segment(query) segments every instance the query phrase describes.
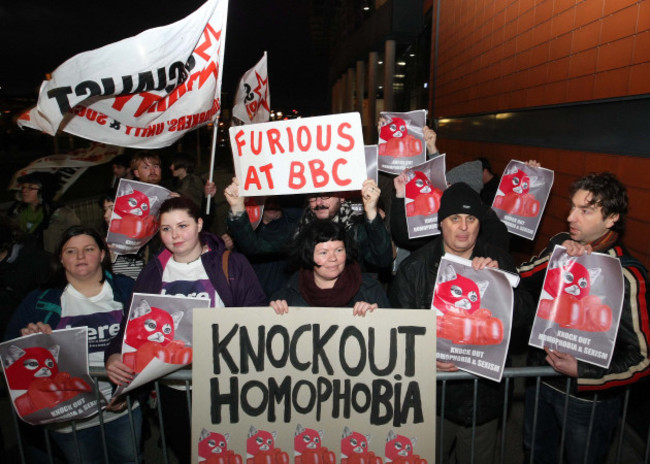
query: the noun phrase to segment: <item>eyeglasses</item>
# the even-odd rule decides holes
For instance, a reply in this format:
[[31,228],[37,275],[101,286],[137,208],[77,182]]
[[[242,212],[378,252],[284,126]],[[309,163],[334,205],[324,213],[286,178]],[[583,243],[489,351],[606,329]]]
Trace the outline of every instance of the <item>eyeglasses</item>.
[[22,187],[21,185],[21,190],[25,190],[36,191],[40,190],[40,187],[31,186],[23,185]]
[[318,199],[321,199],[323,201],[325,201],[333,197],[329,196],[314,196],[316,197],[311,197],[307,200],[311,203],[315,203]]

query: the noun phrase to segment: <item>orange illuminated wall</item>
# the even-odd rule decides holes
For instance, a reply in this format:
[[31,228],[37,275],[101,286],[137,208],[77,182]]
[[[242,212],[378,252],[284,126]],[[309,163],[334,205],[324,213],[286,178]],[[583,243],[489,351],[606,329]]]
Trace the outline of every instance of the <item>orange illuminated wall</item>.
[[544,1],[522,0],[456,0],[441,2],[436,97],[436,114],[448,116],[571,102],[650,93],[650,2],[625,0],[548,0]]
[[[623,97],[650,93],[650,1],[614,0],[514,0],[442,0],[440,4],[438,40],[437,83],[432,113],[435,118],[450,117]],[[482,155],[490,159],[496,172],[500,173],[510,159],[536,159],[555,172],[555,183],[538,236],[530,248],[539,251],[555,233],[566,230],[565,218],[568,212],[568,191],[571,181],[591,171],[611,170],[627,185],[630,196],[630,208],[625,243],[632,253],[650,267],[650,163],[650,158],[504,144],[445,139],[440,137],[439,150],[448,154],[448,165],[452,167]]]

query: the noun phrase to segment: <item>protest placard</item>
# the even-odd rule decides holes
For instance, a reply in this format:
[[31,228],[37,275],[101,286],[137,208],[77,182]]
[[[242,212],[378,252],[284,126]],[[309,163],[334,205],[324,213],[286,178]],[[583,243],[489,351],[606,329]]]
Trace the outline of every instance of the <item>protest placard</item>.
[[426,110],[417,110],[408,112],[381,112],[379,119],[378,170],[392,174],[399,174],[405,169],[420,165],[426,161],[426,144],[424,140],[423,129],[426,123]]
[[624,285],[621,264],[618,258],[600,253],[592,253],[577,257],[568,256],[564,247],[557,245],[551,254],[529,341],[529,345],[541,348],[547,347],[560,352],[570,354],[579,360],[605,368],[609,368],[617,336],[624,296]]
[[[377,157],[378,147],[377,145],[366,145],[364,148],[366,163],[367,175],[367,179],[371,179],[378,183]],[[346,199],[350,201],[353,212],[358,215],[364,214],[363,203],[360,191],[353,191],[346,194]]]
[[507,166],[502,177],[492,205],[493,210],[505,225],[510,233],[532,240],[536,234],[554,179],[554,171],[539,167],[531,167],[520,161],[511,160]]
[[[224,445],[222,456],[228,460],[237,456],[250,462],[289,462],[289,455],[296,463],[335,462],[337,457],[363,462],[376,456],[397,463],[433,464],[435,457],[435,314],[428,310],[377,310],[363,318],[353,316],[351,308],[291,308],[288,314],[280,316],[268,307],[260,308],[226,308],[215,311],[200,309],[194,311],[194,332],[195,354],[193,369],[192,436],[193,463],[210,457],[210,439],[219,439]],[[350,445],[352,439],[362,440],[368,447],[360,446],[353,456]],[[403,446],[401,454],[395,447]]]
[[88,418],[98,413],[98,397],[102,407],[105,403],[104,398],[99,395],[96,384],[90,378],[88,366],[88,332],[86,327],[55,330],[50,334],[38,333],[10,340],[0,344],[0,356],[12,403],[18,416],[30,425],[43,424]]
[[440,260],[432,304],[437,313],[437,360],[455,364],[458,368],[495,381],[500,381],[503,374],[511,336],[513,301],[512,286],[518,285],[518,277],[496,269],[487,268],[482,270],[472,269],[471,261],[451,255],[446,255]]
[[360,115],[356,112],[297,119],[231,127],[229,131],[236,175],[240,181],[240,195],[245,196],[288,195],[293,194],[360,190],[366,176],[365,155]]
[[158,217],[158,211],[163,201],[169,197],[170,191],[158,185],[125,179],[120,179],[118,186],[114,205],[106,240],[110,250],[119,255],[135,253],[158,233],[159,222]]
[[409,238],[413,238],[436,235],[440,233],[438,225],[438,212],[443,191],[448,187],[445,175],[446,167],[446,156],[442,155],[406,171],[408,181],[405,187],[405,211]]
[[209,306],[209,297],[192,297],[134,293],[129,313],[129,319],[126,327],[122,351],[123,362],[135,372],[135,377],[128,385],[118,387],[113,396],[120,395],[190,364],[193,356],[192,344],[192,308]]

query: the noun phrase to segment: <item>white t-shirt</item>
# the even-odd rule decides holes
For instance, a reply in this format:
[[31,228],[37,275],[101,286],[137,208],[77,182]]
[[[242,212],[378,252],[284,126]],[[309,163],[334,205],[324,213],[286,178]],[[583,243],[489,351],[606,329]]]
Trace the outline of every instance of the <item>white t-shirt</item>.
[[162,290],[160,294],[174,296],[199,297],[210,299],[210,307],[223,307],[225,306],[221,298],[209,279],[201,260],[199,259],[190,263],[180,263],[175,261],[172,257],[168,262],[163,272],[162,281]]
[[[100,292],[92,297],[87,297],[81,293],[68,283],[61,296],[61,318],[56,329],[88,326],[88,359],[91,366],[104,367],[104,352],[113,338],[118,334],[121,321],[123,317],[122,303],[114,300],[114,295],[111,286],[105,281]],[[78,430],[99,425],[99,417],[96,415],[88,419],[77,422],[76,426]],[[112,392],[112,384],[107,381],[98,381],[100,391],[106,400],[110,400]],[[103,411],[103,422],[109,422],[122,416],[129,411],[117,413]],[[60,432],[71,432],[72,428],[64,422],[59,425],[54,424],[50,427]]]

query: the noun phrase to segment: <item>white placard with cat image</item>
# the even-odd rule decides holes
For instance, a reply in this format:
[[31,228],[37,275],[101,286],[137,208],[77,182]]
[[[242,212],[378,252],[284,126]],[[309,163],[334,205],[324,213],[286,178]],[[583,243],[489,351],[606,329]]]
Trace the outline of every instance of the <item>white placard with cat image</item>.
[[471,261],[455,257],[452,260],[445,256],[440,260],[431,309],[436,310],[437,324],[437,360],[453,364],[460,369],[499,382],[502,377],[511,336],[513,305],[514,300],[512,285],[516,285],[506,273],[500,270],[488,268],[481,270],[472,269]]
[[615,257],[601,253],[592,253],[579,256],[569,256],[564,247],[556,245],[551,255],[530,336],[529,345],[542,349],[546,348],[574,356],[578,360],[608,369],[612,358],[618,332],[625,291],[625,287],[620,260]]
[[202,298],[154,294],[134,293],[131,304],[122,349],[122,361],[136,373],[134,379],[128,386],[119,386],[114,395],[120,395],[190,364],[192,360],[192,308],[207,307],[211,304],[208,298]]
[[54,330],[51,334],[39,333],[20,337],[0,344],[0,356],[12,403],[18,416],[27,423],[34,425],[85,419],[98,413],[105,403],[103,397],[98,408],[97,402],[98,394],[96,385],[90,377],[88,367],[88,334],[87,327]]

